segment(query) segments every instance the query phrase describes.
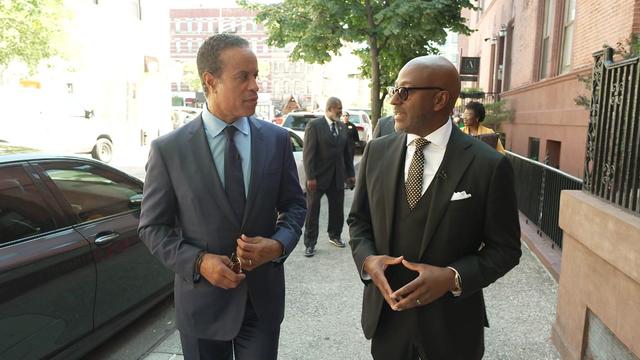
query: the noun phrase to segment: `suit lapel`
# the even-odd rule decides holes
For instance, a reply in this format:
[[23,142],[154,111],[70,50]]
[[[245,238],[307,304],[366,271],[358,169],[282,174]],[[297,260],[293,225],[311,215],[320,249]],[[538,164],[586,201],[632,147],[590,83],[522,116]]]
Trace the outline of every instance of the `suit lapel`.
[[473,153],[467,150],[473,143],[466,141],[466,138],[461,131],[454,127],[451,133],[450,139],[447,146],[443,160],[437,173],[430,186],[432,186],[432,199],[430,203],[429,213],[419,253],[421,258],[425,251],[436,230],[438,225],[450,202],[451,197],[461,179],[474,157]]
[[[395,206],[397,199],[397,190],[402,184],[404,170],[400,168],[404,165],[404,158],[406,155],[406,134],[403,133],[398,136],[389,137],[390,144],[383,149],[384,153],[380,155],[383,160],[382,165],[379,170],[385,181],[383,185],[385,203],[384,210],[387,234],[382,239],[391,239],[392,235],[392,229],[394,217]],[[380,253],[385,254],[390,254],[390,243],[388,241],[381,245],[385,246]]]
[[253,117],[249,117],[248,121],[250,125],[251,137],[251,174],[245,209],[242,222],[242,229],[244,225],[249,217],[249,213],[254,207],[258,190],[259,179],[263,177],[265,162],[265,155],[267,147],[265,145],[265,140],[261,130],[261,125],[258,121],[254,121]]
[[197,168],[194,173],[200,173],[199,179],[202,181],[202,184],[213,203],[217,205],[222,212],[234,225],[239,226],[238,220],[235,215],[229,203],[214,162],[211,153],[204,129],[203,120],[201,116],[190,122],[194,124],[189,132],[191,148],[192,155],[194,159],[193,164],[197,164]]

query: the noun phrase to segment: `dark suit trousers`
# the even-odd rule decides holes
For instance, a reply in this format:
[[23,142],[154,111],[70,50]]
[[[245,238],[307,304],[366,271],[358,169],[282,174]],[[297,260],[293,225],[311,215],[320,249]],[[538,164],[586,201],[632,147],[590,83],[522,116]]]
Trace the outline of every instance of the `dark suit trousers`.
[[417,324],[416,310],[414,309],[397,312],[392,310],[388,305],[384,304],[381,313],[381,317],[376,331],[372,340],[371,352],[374,360],[430,360],[423,349]]
[[180,335],[184,359],[189,360],[226,360],[277,359],[280,325],[274,326],[270,324],[261,323],[251,304],[248,299],[243,323],[237,336],[233,340],[227,341],[221,341],[199,338],[187,335],[181,332]]
[[307,212],[305,221],[304,240],[304,245],[307,247],[316,245],[319,231],[319,217],[321,200],[322,196],[326,194],[329,207],[329,219],[327,232],[330,238],[340,238],[342,232],[344,221],[344,184],[335,185],[335,179],[328,189],[317,189],[315,192],[307,191]]

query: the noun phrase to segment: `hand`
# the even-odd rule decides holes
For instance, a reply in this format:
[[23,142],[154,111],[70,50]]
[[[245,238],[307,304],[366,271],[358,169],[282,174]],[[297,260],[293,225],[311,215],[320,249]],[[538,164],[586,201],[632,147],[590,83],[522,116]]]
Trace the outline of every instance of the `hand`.
[[424,306],[436,300],[455,287],[455,273],[452,269],[433,266],[432,265],[415,263],[404,260],[401,263],[408,269],[418,272],[418,277],[393,293],[391,297],[398,300],[393,309],[399,311],[409,309],[418,306]]
[[317,188],[317,180],[307,180],[307,187],[308,191],[312,192],[316,190]]
[[230,269],[230,259],[225,256],[208,253],[203,257],[200,267],[200,274],[213,285],[225,289],[229,289],[236,288],[245,277],[245,274],[238,274]]
[[369,276],[391,308],[395,306],[397,301],[392,295],[393,292],[390,287],[385,275],[385,271],[389,266],[402,264],[403,260],[402,256],[395,258],[384,255],[372,255],[365,258],[363,269]]
[[241,261],[243,270],[250,271],[263,264],[271,261],[281,256],[284,249],[282,244],[278,241],[263,237],[249,237],[245,235],[241,235],[237,242],[236,252]]
[[354,186],[355,186],[356,178],[354,177],[350,177],[346,179],[347,188],[351,190],[353,190]]

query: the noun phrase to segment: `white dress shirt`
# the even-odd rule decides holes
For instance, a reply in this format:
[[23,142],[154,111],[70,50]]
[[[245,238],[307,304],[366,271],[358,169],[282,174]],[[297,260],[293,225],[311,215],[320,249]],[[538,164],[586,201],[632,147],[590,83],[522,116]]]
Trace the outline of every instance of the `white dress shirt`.
[[[430,134],[425,137],[431,143],[424,147],[423,151],[425,158],[425,163],[423,176],[422,193],[423,195],[433,180],[442,162],[452,129],[451,121],[446,121],[445,124]],[[407,134],[407,148],[405,160],[404,175],[404,181],[406,182],[408,177],[409,169],[416,148],[414,140],[420,137],[414,134]]]

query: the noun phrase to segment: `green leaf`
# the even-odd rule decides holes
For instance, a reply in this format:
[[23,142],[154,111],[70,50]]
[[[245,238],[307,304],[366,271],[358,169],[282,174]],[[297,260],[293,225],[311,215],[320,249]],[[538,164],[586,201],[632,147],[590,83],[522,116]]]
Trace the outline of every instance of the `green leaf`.
[[362,77],[371,79],[372,118],[376,121],[379,117],[384,97],[384,87],[394,83],[396,76],[403,65],[414,57],[438,53],[436,46],[445,43],[448,30],[463,34],[470,34],[471,30],[465,25],[465,19],[461,17],[461,9],[466,8],[475,9],[470,0],[284,0],[279,3],[269,5],[253,3],[248,0],[237,1],[243,7],[257,11],[257,21],[263,24],[268,34],[267,43],[272,46],[283,47],[290,43],[294,46],[289,58],[293,61],[301,60],[310,63],[325,63],[331,60],[332,55],[338,54],[344,43],[353,43],[362,45],[353,53],[361,59],[362,65],[360,69]]

